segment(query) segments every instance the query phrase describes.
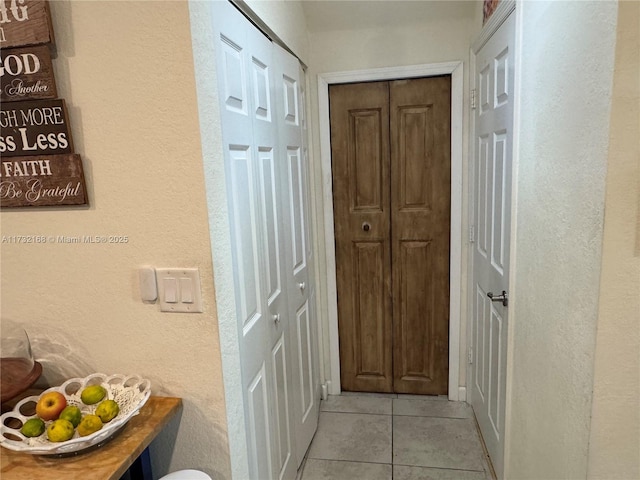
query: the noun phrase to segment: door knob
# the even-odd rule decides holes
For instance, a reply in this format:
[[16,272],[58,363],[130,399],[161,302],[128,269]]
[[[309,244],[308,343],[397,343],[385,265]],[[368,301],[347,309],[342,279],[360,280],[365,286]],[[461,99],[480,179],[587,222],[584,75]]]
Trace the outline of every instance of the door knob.
[[306,286],[305,282],[302,282],[298,284],[299,287],[301,291],[305,291],[304,290]]
[[503,290],[501,295],[495,295],[491,292],[488,292],[487,295],[491,300],[493,302],[501,302],[506,308],[508,305],[508,296],[507,292]]
[[369,223],[365,222],[363,222],[362,226],[362,230],[366,232],[368,232],[369,231],[371,227]]
[[271,316],[275,324],[278,325],[280,322],[280,314],[275,314]]

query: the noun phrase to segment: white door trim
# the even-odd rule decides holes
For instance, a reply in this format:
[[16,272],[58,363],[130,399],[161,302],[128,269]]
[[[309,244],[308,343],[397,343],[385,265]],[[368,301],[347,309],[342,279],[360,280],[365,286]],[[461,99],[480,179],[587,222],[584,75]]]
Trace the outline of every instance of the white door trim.
[[462,274],[461,270],[462,250],[462,216],[463,194],[462,188],[463,142],[463,64],[460,60],[452,62],[327,73],[318,75],[319,121],[324,212],[324,224],[327,272],[327,292],[328,330],[330,357],[330,378],[324,379],[328,383],[329,393],[338,395],[341,391],[338,326],[333,204],[328,86],[332,84],[423,77],[451,74],[452,80],[451,117],[451,223],[450,256],[450,298],[448,399],[456,401],[465,399],[465,390],[459,386],[461,307]]

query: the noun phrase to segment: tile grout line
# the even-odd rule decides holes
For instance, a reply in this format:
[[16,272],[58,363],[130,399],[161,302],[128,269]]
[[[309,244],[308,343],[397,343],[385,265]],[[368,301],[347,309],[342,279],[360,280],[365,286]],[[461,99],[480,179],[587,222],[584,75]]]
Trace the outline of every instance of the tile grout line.
[[394,412],[394,400],[396,399],[392,399],[391,406],[391,480],[393,480],[394,476],[394,417],[395,419]]
[[487,473],[483,470],[477,470],[460,468],[456,468],[440,466],[433,466],[415,465],[398,463],[400,464],[394,464],[394,465],[412,468],[430,469],[441,470],[447,470],[455,472],[462,471],[462,472],[483,473]]
[[451,417],[432,415],[403,415],[399,414],[394,416],[403,417],[424,418],[438,418],[452,420],[471,420],[471,417]]
[[321,413],[342,414],[353,414],[364,415],[385,416],[405,417],[424,418],[435,418],[455,420],[469,420],[473,417],[457,417],[438,415],[426,415],[404,414],[396,414],[380,413],[357,411],[348,411],[326,410],[321,410],[320,414]]
[[391,416],[391,414],[385,413],[374,413],[370,412],[352,411],[339,411],[323,410],[319,413],[327,413],[348,414],[368,415],[385,416]]

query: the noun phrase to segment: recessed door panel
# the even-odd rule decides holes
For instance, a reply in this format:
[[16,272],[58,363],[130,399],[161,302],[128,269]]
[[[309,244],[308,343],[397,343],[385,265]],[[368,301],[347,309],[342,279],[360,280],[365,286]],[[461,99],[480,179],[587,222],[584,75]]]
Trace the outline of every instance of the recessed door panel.
[[236,239],[235,246],[238,262],[242,267],[239,273],[237,289],[241,299],[240,304],[242,322],[245,335],[260,314],[260,281],[258,265],[258,243],[257,218],[255,210],[255,192],[253,187],[251,149],[247,146],[232,146],[229,151],[232,191],[235,234]]
[[283,333],[276,343],[272,351],[272,365],[274,392],[274,402],[275,407],[274,416],[275,421],[274,424],[276,442],[274,446],[274,457],[276,462],[275,469],[277,473],[277,478],[282,478],[286,471],[289,462],[293,462],[292,442],[293,436],[290,421],[291,414],[289,402],[289,394],[288,353],[286,350],[286,341]]
[[507,47],[495,57],[494,64],[495,91],[494,98],[494,108],[499,107],[509,101],[509,93],[512,89],[510,85],[510,68],[509,64],[510,60],[510,56],[509,47]]
[[283,104],[284,118],[286,122],[292,125],[298,125],[299,118],[298,113],[298,105],[297,82],[295,79],[285,75],[282,76],[282,86],[284,94],[283,97]]
[[271,91],[269,67],[257,58],[253,57],[252,60],[253,87],[254,95],[254,110],[256,118],[265,121],[271,121]]
[[490,395],[488,399],[488,415],[494,434],[499,438],[502,434],[502,421],[500,413],[501,407],[500,402],[504,400],[500,396],[502,376],[495,373],[500,371],[500,364],[503,356],[502,345],[503,331],[502,333],[503,321],[502,317],[495,307],[491,306],[489,335],[490,341],[489,348],[490,370]]
[[490,73],[491,71],[491,65],[486,64],[480,73],[479,71],[478,78],[479,106],[479,115],[482,116],[488,111],[491,105],[491,100],[492,94],[491,90],[493,77]]
[[486,293],[481,286],[476,285],[476,295],[474,309],[476,315],[474,325],[474,339],[473,350],[476,354],[473,358],[473,363],[475,386],[480,397],[484,401],[486,389],[485,385],[487,377],[487,373],[485,357],[487,352],[486,345],[488,345],[487,340],[489,303]]
[[434,146],[433,125],[433,106],[399,106],[398,116],[400,123],[398,139],[400,182],[401,187],[399,191],[400,209],[413,208],[429,208],[429,197],[432,192],[430,188],[433,165]]
[[300,398],[301,412],[303,419],[309,411],[313,402],[313,386],[311,382],[312,376],[312,365],[311,354],[312,350],[311,343],[311,328],[308,304],[306,301],[296,314],[296,327],[299,347],[297,360],[299,368],[299,379],[301,387],[299,392]]
[[433,382],[436,378],[436,370],[438,359],[438,345],[433,341],[436,332],[435,317],[428,312],[433,312],[434,292],[429,288],[434,280],[431,274],[434,270],[433,265],[433,253],[430,242],[407,241],[401,243],[400,289],[401,293],[400,301],[401,305],[399,322],[401,335],[400,339],[403,351],[401,369],[399,373],[401,379],[406,382],[415,381]]
[[489,161],[490,148],[489,137],[487,134],[478,138],[478,160],[476,172],[477,188],[476,221],[477,237],[476,246],[478,253],[486,258],[488,255],[490,236],[489,226],[490,214],[489,210],[490,206],[490,190],[488,189],[490,184],[490,169],[491,165]]
[[259,148],[259,155],[261,198],[264,238],[266,278],[266,290],[268,294],[268,303],[270,306],[281,292],[281,265],[280,230],[277,191],[278,193],[274,148]]
[[303,180],[304,171],[302,166],[300,146],[287,148],[287,156],[289,169],[290,215],[289,222],[290,220],[293,247],[292,251],[293,257],[293,262],[295,273],[306,267],[306,253],[304,225],[305,225],[305,212],[303,198],[304,187]]
[[229,110],[238,113],[247,114],[247,92],[245,78],[244,56],[241,47],[222,34],[220,43],[222,54],[224,59],[222,71],[224,99],[224,103]]
[[350,161],[349,171],[354,173],[349,176],[349,197],[353,203],[351,207],[353,210],[366,211],[370,210],[381,211],[382,191],[383,187],[381,179],[382,167],[381,137],[380,133],[382,126],[380,109],[364,109],[349,111],[349,124],[351,141],[349,145],[350,151],[348,157]]
[[247,395],[249,410],[249,425],[250,443],[252,451],[251,459],[253,472],[272,472],[272,441],[271,428],[269,424],[270,415],[269,408],[269,400],[266,369],[264,363],[249,386],[247,391]]
[[[384,377],[385,373],[384,358],[377,353],[384,350],[384,336],[380,334],[384,328],[385,317],[384,312],[384,245],[380,242],[359,242],[354,244],[353,260],[354,264],[353,268],[356,276],[356,295],[357,301],[354,305],[356,309],[353,313],[353,318],[357,319],[353,324],[355,330],[350,338],[354,340],[352,343],[354,360],[357,367],[356,377],[366,382],[371,376]],[[349,343],[349,339],[345,337],[344,342]]]
[[491,180],[492,192],[492,207],[491,218],[493,218],[491,236],[492,241],[491,248],[491,264],[498,274],[503,275],[505,259],[504,255],[505,251],[505,233],[504,229],[505,223],[505,204],[506,200],[505,196],[506,184],[505,170],[507,159],[507,131],[501,130],[493,133],[493,176]]

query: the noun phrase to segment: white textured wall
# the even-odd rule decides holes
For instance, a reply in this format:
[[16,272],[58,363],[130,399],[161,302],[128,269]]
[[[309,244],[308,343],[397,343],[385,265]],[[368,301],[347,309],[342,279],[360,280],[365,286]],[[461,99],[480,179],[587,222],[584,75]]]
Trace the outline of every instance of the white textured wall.
[[590,437],[588,479],[640,479],[640,247],[640,138],[640,2],[619,2],[618,29],[611,124],[610,145],[606,187],[604,236],[596,353],[592,417]]
[[218,15],[222,2],[191,1],[190,6],[191,28],[201,136],[209,222],[209,233],[214,266],[214,278],[223,372],[230,458],[232,478],[248,478],[249,470],[241,372],[240,353],[237,324],[230,230],[219,105],[215,46],[217,41],[213,26],[212,16]]
[[[324,73],[454,61],[464,61],[464,106],[468,105],[469,48],[472,42],[479,33],[481,26],[481,13],[474,2],[395,2],[362,1],[356,2],[304,2],[311,31],[310,82],[311,113],[314,167],[316,199],[316,218],[322,220],[324,216],[324,207],[320,196],[322,191],[318,118],[317,74]],[[468,187],[467,174],[468,109],[465,106],[463,122],[463,173],[464,208],[462,218],[463,238],[467,238],[467,197]],[[316,226],[320,241],[317,261],[320,279],[327,277],[323,223],[319,222]],[[461,309],[463,314],[461,346],[466,345],[466,291],[461,291],[462,304]],[[327,319],[327,299],[326,286],[321,282],[318,286],[320,300],[323,307],[321,318]],[[460,356],[460,384],[464,386],[466,375],[466,351],[462,346]],[[467,251],[465,242],[462,253],[463,285],[467,284]],[[328,338],[325,332],[324,352],[326,373],[330,372]]]
[[507,439],[506,462],[507,479],[581,479],[586,478],[598,305],[611,94],[617,7],[616,2],[519,2],[521,24],[521,87],[516,210],[517,236],[514,244],[515,260],[512,290],[514,300],[510,308],[512,365],[510,396],[507,400],[510,428]]
[[[184,410],[157,439],[152,448],[155,477],[180,468],[200,468],[215,478],[230,478],[224,397],[205,192],[187,2],[165,1],[93,2],[60,0],[51,3],[58,55],[54,62],[59,95],[67,101],[76,151],[82,155],[90,199],[90,208],[7,209],[0,214],[2,235],[128,235],[129,243],[114,245],[86,245],[68,244],[20,245],[2,244],[2,317],[22,322],[31,337],[35,356],[45,365],[45,376],[52,384],[73,376],[99,371],[107,373],[139,373],[151,379],[153,394],[183,397]],[[144,263],[164,267],[200,267],[204,314],[161,314],[158,306],[141,303],[136,268]]]

